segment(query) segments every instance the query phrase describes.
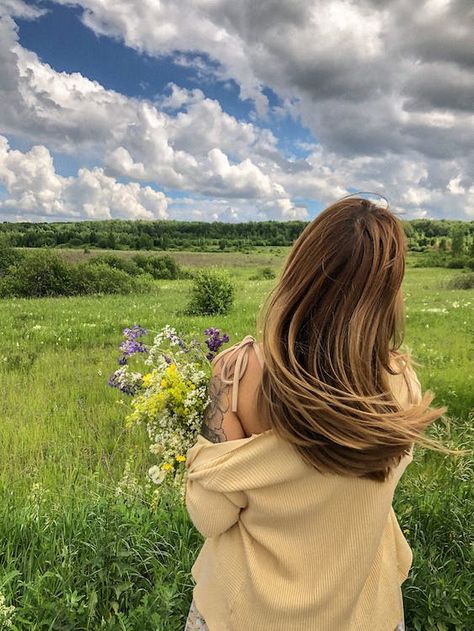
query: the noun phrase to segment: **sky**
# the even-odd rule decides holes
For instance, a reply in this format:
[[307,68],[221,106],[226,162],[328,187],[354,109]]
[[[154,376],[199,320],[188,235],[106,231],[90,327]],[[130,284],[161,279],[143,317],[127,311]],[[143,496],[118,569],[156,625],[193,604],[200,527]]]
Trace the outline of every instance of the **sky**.
[[0,0],[0,220],[38,222],[116,219],[168,219],[223,222],[310,220],[339,197],[360,191],[383,195],[402,219],[422,218],[474,220],[474,71],[474,50],[471,39],[474,16],[473,0],[355,0],[135,0]]

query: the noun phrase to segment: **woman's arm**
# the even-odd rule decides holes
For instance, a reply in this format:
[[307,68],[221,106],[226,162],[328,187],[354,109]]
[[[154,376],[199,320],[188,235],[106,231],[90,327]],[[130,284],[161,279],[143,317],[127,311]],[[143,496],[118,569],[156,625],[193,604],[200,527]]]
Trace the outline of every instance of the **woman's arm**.
[[232,384],[223,383],[220,377],[221,371],[221,362],[217,358],[213,365],[211,378],[208,389],[208,393],[211,400],[205,411],[203,424],[200,433],[207,439],[212,442],[221,442],[243,438],[247,436],[237,414],[230,409],[230,404],[232,393]]

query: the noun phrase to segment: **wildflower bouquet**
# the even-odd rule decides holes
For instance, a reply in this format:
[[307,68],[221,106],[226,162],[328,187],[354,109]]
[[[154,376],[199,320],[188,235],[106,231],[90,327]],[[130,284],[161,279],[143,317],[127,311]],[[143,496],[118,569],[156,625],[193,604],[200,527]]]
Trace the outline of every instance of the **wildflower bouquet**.
[[[221,345],[230,340],[227,334],[220,336],[220,330],[212,327],[204,330],[206,349],[201,341],[194,339],[189,340],[169,325],[165,325],[156,335],[151,346],[147,347],[139,338],[148,334],[148,330],[136,325],[123,330],[124,340],[120,346],[119,369],[109,378],[109,385],[118,388],[124,393],[132,396],[131,409],[125,419],[126,425],[145,424],[150,441],[150,450],[158,459],[158,464],[151,467],[147,473],[154,484],[162,484],[166,478],[181,487],[184,479],[186,452],[194,443],[201,428],[205,410],[210,400],[208,396],[208,386],[211,375],[211,362]],[[137,353],[147,353],[144,363],[150,369],[144,374],[132,371],[128,364],[129,357]]]

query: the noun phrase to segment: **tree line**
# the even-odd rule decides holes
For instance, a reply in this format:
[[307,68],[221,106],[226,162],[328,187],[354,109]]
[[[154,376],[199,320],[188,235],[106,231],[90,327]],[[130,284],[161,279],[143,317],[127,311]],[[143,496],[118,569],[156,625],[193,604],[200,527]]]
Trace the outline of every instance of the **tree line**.
[[[290,246],[309,223],[301,221],[275,221],[235,223],[164,220],[115,220],[34,223],[26,222],[4,222],[0,224],[0,232],[12,247],[80,248],[118,250],[240,250],[261,246]],[[474,239],[474,221],[413,219],[415,220],[402,220],[409,250],[423,251],[434,247],[441,250],[450,250],[453,246],[459,254],[468,254]]]

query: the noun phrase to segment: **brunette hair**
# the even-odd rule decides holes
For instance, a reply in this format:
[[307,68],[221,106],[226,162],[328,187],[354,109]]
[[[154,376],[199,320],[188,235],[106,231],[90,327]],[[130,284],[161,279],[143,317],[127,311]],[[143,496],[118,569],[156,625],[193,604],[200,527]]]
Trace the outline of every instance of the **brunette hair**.
[[[451,454],[465,454],[458,450],[451,450],[423,435],[425,427],[446,413],[448,407],[429,408],[435,394],[428,390],[422,397],[410,353],[400,351],[405,332],[405,313],[401,287],[405,270],[406,242],[402,223],[391,210],[363,198],[345,197],[327,208],[308,224],[293,245],[275,286],[262,306],[257,319],[257,327],[261,334],[265,362],[257,394],[257,408],[275,432],[294,445],[305,461],[320,471],[385,481],[391,470],[416,442],[426,447]],[[394,362],[403,374],[409,390],[409,407],[405,410],[390,389],[389,375],[401,374],[394,369]],[[420,391],[413,393],[412,385]]]

